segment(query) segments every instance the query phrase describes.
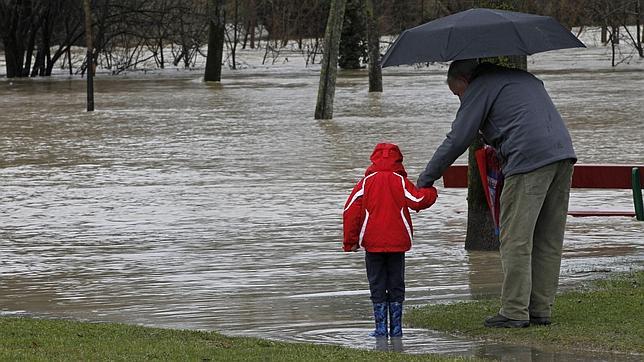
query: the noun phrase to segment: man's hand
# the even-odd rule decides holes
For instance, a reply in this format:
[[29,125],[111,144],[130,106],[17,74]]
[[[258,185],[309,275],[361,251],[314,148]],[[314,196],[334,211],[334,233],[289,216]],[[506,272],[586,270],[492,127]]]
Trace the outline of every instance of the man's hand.
[[357,252],[359,248],[359,244],[354,244],[351,249],[352,252]]
[[422,172],[419,176],[416,183],[416,187],[419,188],[426,188],[433,187],[434,180],[432,180],[428,179],[425,175],[425,172]]

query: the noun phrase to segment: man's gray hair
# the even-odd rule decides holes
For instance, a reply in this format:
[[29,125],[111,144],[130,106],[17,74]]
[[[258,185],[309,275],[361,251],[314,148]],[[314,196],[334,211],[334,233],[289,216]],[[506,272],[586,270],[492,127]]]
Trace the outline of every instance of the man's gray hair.
[[451,63],[448,70],[447,77],[447,81],[460,78],[464,78],[469,81],[470,81],[473,74],[476,68],[479,64],[478,59],[466,59],[462,60],[456,60]]

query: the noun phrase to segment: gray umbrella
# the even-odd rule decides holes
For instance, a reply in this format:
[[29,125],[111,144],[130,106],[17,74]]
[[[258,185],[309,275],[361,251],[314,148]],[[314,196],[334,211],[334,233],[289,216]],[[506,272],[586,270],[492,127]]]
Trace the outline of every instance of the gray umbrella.
[[382,67],[433,61],[444,61],[510,55],[527,55],[557,49],[580,47],[586,47],[571,32],[551,17],[508,11],[480,8],[461,12],[434,20],[403,32],[387,51],[382,61]]

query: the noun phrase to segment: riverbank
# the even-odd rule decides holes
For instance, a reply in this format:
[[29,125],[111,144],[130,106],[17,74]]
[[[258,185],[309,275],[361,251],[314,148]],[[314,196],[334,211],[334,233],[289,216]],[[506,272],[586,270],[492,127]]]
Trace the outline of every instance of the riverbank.
[[461,336],[493,342],[534,346],[541,349],[576,350],[633,354],[644,354],[644,286],[644,271],[637,271],[612,278],[588,283],[574,290],[563,292],[557,295],[551,326],[535,326],[519,329],[499,329],[483,327],[483,319],[487,316],[496,314],[500,306],[498,299],[439,305],[430,305],[411,310],[406,316],[406,322],[415,327],[431,329]]
[[409,355],[392,352],[383,352],[357,349],[335,346],[298,343],[289,343],[242,337],[230,337],[214,332],[165,329],[152,328],[122,324],[81,322],[64,320],[49,320],[26,318],[2,317],[0,321],[0,360],[59,361],[87,360],[91,361],[114,360],[217,361],[331,361],[339,360],[358,361],[458,361],[466,359],[426,354],[420,355]]
[[[365,361],[453,361],[465,358],[426,354],[415,355],[359,349],[317,344],[280,342],[254,338],[225,336],[216,332],[153,328],[123,324],[86,322],[15,317],[0,317],[0,360],[133,360],[156,359],[166,360],[287,361],[315,361],[338,360]],[[586,284],[575,290],[564,292],[558,295],[552,325],[515,329],[489,329],[483,327],[481,321],[487,315],[494,314],[499,306],[495,299],[442,305],[431,305],[409,311],[405,321],[413,326],[432,329],[495,343],[527,345],[546,350],[576,350],[619,353],[633,357],[644,353],[644,328],[641,323],[644,318],[642,304],[644,297],[644,270]]]

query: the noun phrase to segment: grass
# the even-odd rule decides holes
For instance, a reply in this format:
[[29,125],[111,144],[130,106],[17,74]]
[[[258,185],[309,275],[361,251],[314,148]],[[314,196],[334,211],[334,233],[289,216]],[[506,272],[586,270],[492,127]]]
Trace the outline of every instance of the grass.
[[1,317],[0,322],[0,361],[73,361],[82,360],[101,361],[105,360],[116,361],[148,360],[181,361],[372,361],[446,361],[463,360],[458,358],[430,355],[410,355],[391,352],[382,352],[354,349],[335,346],[294,343],[287,343],[243,337],[228,337],[215,332],[208,332],[151,328],[120,324],[92,323],[62,320],[49,320],[25,318]]
[[431,305],[411,310],[406,316],[406,322],[416,327],[426,328],[483,340],[514,344],[531,345],[549,349],[555,348],[562,349],[633,353],[644,354],[644,271],[639,271],[585,285],[577,290],[565,292],[557,295],[553,311],[552,326],[535,326],[519,329],[507,329],[485,328],[482,323],[485,317],[497,313],[500,306],[498,299],[477,301],[443,305]]
[[[441,361],[463,360],[461,358],[432,355],[415,355],[354,349],[337,346],[279,342],[252,338],[226,336],[211,332],[150,328],[130,325],[27,318],[0,317],[0,360],[22,361],[127,360],[213,361]],[[548,349],[555,347],[559,350],[576,349],[644,354],[644,270],[606,280],[602,280],[573,291],[561,293],[556,300],[552,325],[517,329],[492,329],[482,327],[484,316],[495,314],[499,307],[498,300],[486,300],[444,305],[432,305],[407,311],[405,321],[415,327],[427,328],[477,339],[513,344],[532,345]]]

